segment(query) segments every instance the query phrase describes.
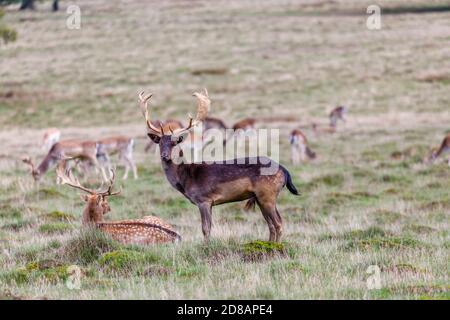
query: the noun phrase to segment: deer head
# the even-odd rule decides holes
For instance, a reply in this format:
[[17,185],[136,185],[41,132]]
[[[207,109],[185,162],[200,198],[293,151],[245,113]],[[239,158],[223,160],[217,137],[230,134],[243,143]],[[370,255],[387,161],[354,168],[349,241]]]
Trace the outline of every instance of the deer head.
[[[169,125],[169,132],[165,132],[161,124],[159,128],[154,125],[151,120],[148,105],[149,101],[153,94],[144,95],[144,91],[139,94],[139,99],[140,107],[147,124],[149,138],[160,147],[160,154],[162,162],[168,162],[172,161],[173,148],[185,140],[191,130],[202,122],[207,116],[210,106],[210,101],[207,90],[205,89],[200,93],[196,92],[192,95],[197,98],[197,114],[195,120],[189,115],[189,121],[187,126],[176,130],[173,130]],[[179,155],[182,156],[181,149]]]
[[109,182],[109,185],[106,190],[102,191],[98,190],[93,190],[82,186],[77,178],[73,176],[71,170],[64,172],[63,166],[58,166],[57,171],[57,175],[62,183],[88,193],[81,196],[82,200],[86,201],[86,206],[83,213],[83,224],[85,225],[100,222],[103,220],[103,215],[107,213],[111,210],[107,200],[107,197],[120,194],[121,190],[114,192],[112,191],[115,179],[115,174],[114,170],[111,170],[111,178]]
[[22,159],[22,161],[26,164],[28,164],[31,168],[31,173],[35,181],[39,181],[41,177],[40,171],[37,169],[36,168],[33,162],[30,157],[27,157]]

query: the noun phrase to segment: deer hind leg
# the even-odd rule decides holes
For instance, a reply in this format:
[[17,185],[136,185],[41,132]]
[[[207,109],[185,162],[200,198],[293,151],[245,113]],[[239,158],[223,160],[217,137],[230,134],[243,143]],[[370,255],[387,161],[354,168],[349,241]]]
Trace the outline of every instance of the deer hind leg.
[[[126,168],[127,174],[130,167],[131,167],[133,174],[134,179],[136,179],[138,178],[137,169],[133,159],[131,153],[130,153],[126,155],[125,156],[124,158],[127,164],[127,170]],[[126,179],[128,175],[127,176],[123,178]]]
[[274,190],[271,188],[269,189],[262,190],[256,194],[257,200],[258,205],[265,219],[268,224],[270,234],[269,241],[280,241],[282,234],[282,219],[276,207],[276,201],[278,194],[280,190]]
[[212,212],[212,207],[210,203],[203,203],[198,205],[200,211],[202,224],[202,230],[204,237],[205,242],[208,242],[209,240],[211,228],[212,219],[211,210]]
[[299,145],[300,155],[301,160],[303,163],[306,159],[306,148],[305,143],[304,145],[303,143]]
[[105,175],[105,167],[110,175],[111,175],[112,169],[111,161],[108,153],[104,152],[101,153],[97,154],[96,157],[97,162],[96,169],[99,168],[101,171],[102,175]]
[[125,164],[125,172],[123,178],[125,181],[128,177],[128,175],[130,168],[131,168],[133,172],[134,179],[137,179],[138,177],[137,173],[137,169],[133,159],[133,151],[134,141],[130,139],[130,143],[127,146],[125,151],[119,155],[124,160]]
[[293,145],[291,147],[291,158],[292,164],[296,165],[297,164],[299,163],[299,157],[298,150],[297,146]]
[[108,182],[109,179],[108,178],[105,171],[105,167],[98,162],[97,157],[92,157],[94,158],[90,158],[89,160],[96,169],[96,170],[100,170],[102,177],[105,182]]
[[[59,170],[59,168],[62,168],[62,171],[65,172],[68,170],[69,166],[69,165],[68,161],[60,161],[57,165],[57,170]],[[62,179],[57,175],[56,182],[56,184],[60,184],[62,183]]]
[[[278,219],[276,207],[275,207],[274,203],[269,203],[258,200],[257,202],[260,209],[266,222],[267,222],[269,230],[269,241],[278,241],[278,238],[281,237],[281,221]],[[277,235],[280,233],[280,236]]]

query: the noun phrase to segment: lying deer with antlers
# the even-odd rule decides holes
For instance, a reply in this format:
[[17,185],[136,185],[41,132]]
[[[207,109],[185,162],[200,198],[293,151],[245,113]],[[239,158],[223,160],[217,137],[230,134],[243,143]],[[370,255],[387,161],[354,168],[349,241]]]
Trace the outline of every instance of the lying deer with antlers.
[[[449,153],[450,151],[450,134],[448,134],[443,140],[439,148],[434,149],[426,162],[430,164],[434,162],[439,156],[445,153]],[[448,164],[450,167],[450,156],[449,154],[448,160]]]
[[[184,140],[188,132],[199,124],[207,116],[210,106],[210,101],[206,90],[201,93],[193,93],[198,102],[198,109],[196,119],[190,118],[188,126],[180,130],[168,133],[153,125],[150,118],[148,104],[152,94],[144,95],[144,91],[139,94],[139,104],[147,125],[149,138],[159,145],[162,166],[169,183],[200,209],[202,224],[202,229],[205,240],[209,241],[212,219],[211,215],[213,206],[236,201],[248,200],[247,208],[257,203],[269,227],[269,241],[280,241],[282,234],[282,219],[276,207],[276,200],[282,188],[286,185],[291,193],[298,195],[298,192],[292,182],[289,172],[283,167],[268,158],[256,158],[234,159],[230,165],[230,161],[217,163],[175,163],[175,157],[182,156],[176,146]],[[261,171],[265,168],[276,165],[276,172],[271,175],[262,175]]]
[[115,178],[115,173],[111,169],[111,177],[108,188],[104,191],[95,191],[82,186],[69,170],[67,174],[64,171],[63,166],[58,166],[57,170],[57,174],[62,183],[85,192],[88,194],[81,197],[86,202],[86,206],[83,212],[82,221],[83,226],[93,227],[97,228],[108,235],[115,240],[125,244],[139,244],[144,245],[180,241],[181,239],[180,235],[172,229],[173,227],[157,217],[152,216],[148,216],[141,219],[113,221],[109,222],[103,221],[103,216],[108,213],[111,209],[107,201],[108,197],[117,195],[122,191],[112,192]]
[[[102,174],[104,181],[108,181],[105,171],[103,166],[100,165],[97,159],[98,144],[93,141],[69,140],[63,140],[54,144],[52,148],[48,152],[45,158],[41,162],[37,168],[29,157],[23,159],[23,162],[30,165],[32,175],[35,181],[39,181],[40,179],[49,169],[58,164],[65,159],[88,161],[96,168],[99,169]],[[68,162],[64,162],[65,165]]]

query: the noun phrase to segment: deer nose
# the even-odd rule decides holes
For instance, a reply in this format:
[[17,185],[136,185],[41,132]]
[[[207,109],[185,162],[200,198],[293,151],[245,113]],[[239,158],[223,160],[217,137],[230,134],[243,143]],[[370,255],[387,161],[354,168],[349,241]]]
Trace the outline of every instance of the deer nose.
[[165,160],[170,160],[170,154],[166,152],[163,152],[161,155],[161,157]]

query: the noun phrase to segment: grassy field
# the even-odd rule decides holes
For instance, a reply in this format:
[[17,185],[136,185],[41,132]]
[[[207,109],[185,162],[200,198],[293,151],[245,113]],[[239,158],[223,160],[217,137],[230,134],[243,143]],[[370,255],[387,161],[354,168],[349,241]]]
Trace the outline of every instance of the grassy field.
[[[371,1],[126,1],[75,1],[82,9],[82,29],[67,30],[65,10],[53,14],[47,9],[51,2],[39,4],[37,12],[17,12],[15,7],[6,8],[5,22],[18,31],[18,41],[0,47],[0,256],[0,298],[105,299],[229,299],[233,298],[302,299],[449,299],[449,264],[450,170],[443,157],[433,167],[421,164],[431,147],[438,145],[450,128],[450,1],[378,1],[384,10],[381,30],[367,30],[365,10]],[[144,154],[145,128],[137,106],[137,93],[143,89],[153,92],[155,117],[184,119],[196,107],[190,93],[207,86],[212,100],[211,115],[225,119],[228,124],[247,116],[261,118],[290,116],[295,122],[261,122],[258,127],[281,128],[281,163],[289,169],[302,196],[296,197],[283,190],[278,205],[285,222],[282,246],[259,247],[255,241],[268,239],[267,225],[259,212],[243,212],[243,202],[214,207],[211,244],[204,245],[198,210],[169,185],[162,171],[158,154]],[[78,193],[68,187],[56,185],[53,170],[37,185],[20,159],[26,154],[39,161],[45,154],[38,146],[44,129],[50,126],[60,127],[64,138],[99,138],[114,134],[128,134],[137,138],[135,153],[140,179],[123,181],[123,195],[111,199],[110,219],[135,218],[156,214],[174,225],[184,238],[181,244],[150,247],[122,246],[94,232],[79,230],[83,205]],[[333,135],[314,136],[310,130],[305,131],[319,159],[296,167],[289,164],[289,130],[315,122],[327,124],[327,113],[339,103],[349,107],[348,121]],[[82,269],[81,289],[70,290],[66,285],[69,265],[77,265]],[[380,267],[382,288],[369,290],[366,284],[369,265]],[[95,176],[84,182],[94,185]]]

